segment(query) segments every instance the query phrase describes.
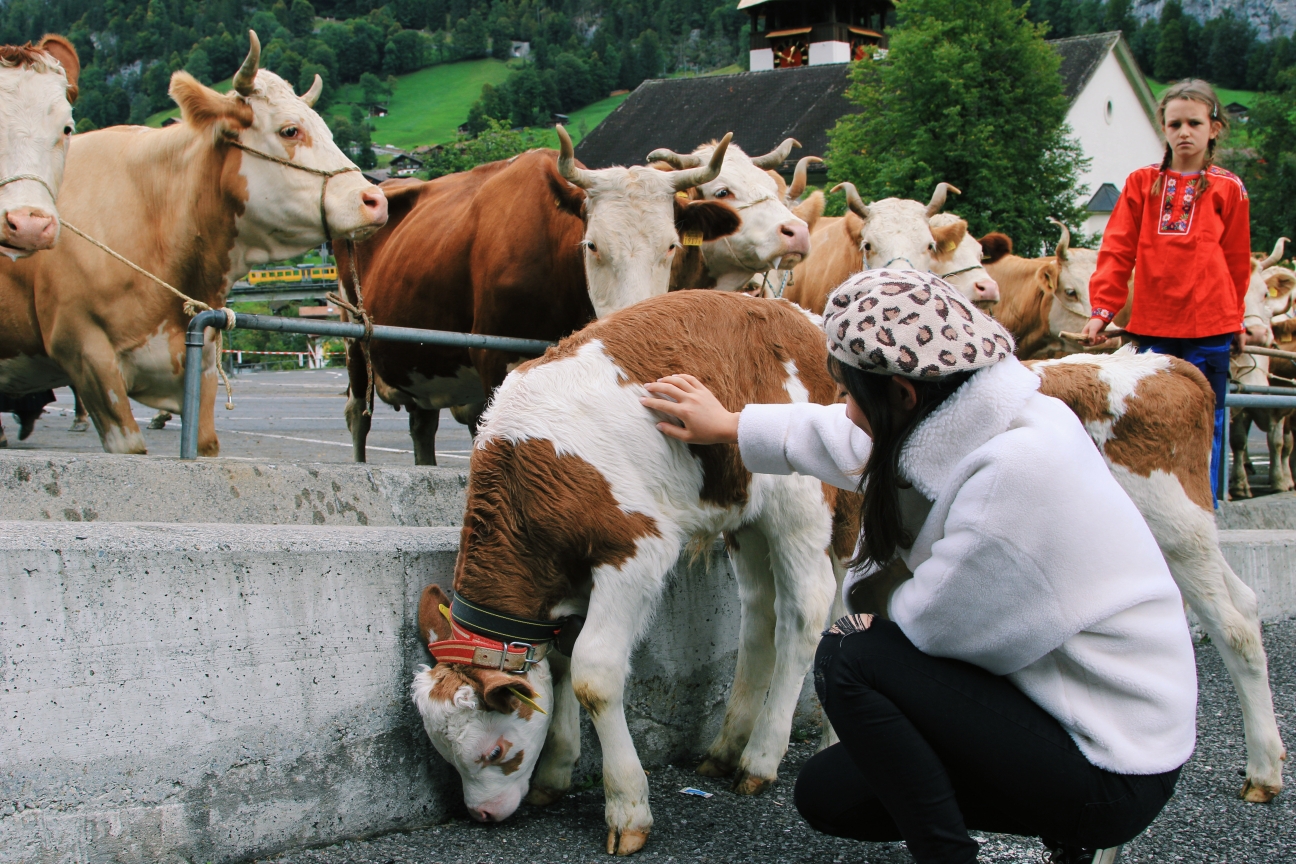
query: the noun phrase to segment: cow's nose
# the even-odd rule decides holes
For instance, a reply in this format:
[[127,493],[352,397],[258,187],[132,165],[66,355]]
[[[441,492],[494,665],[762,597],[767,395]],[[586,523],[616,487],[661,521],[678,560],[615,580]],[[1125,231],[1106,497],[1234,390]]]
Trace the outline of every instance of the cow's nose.
[[486,823],[503,821],[510,814],[503,814],[488,803],[488,804],[475,808],[469,808],[470,815],[477,821]]
[[384,193],[379,187],[374,186],[361,192],[361,207],[371,224],[385,224],[388,217],[388,203]]
[[803,222],[799,221],[789,222],[779,225],[779,230],[784,242],[784,256],[793,255],[798,255],[803,258],[810,253],[810,235],[807,227]]
[[996,281],[990,278],[978,280],[974,283],[974,300],[978,302],[999,302],[1000,298],[1000,292],[999,287]]
[[29,207],[23,207],[6,211],[3,223],[4,244],[16,248],[36,251],[51,248],[58,234],[58,222],[53,216],[40,209]]

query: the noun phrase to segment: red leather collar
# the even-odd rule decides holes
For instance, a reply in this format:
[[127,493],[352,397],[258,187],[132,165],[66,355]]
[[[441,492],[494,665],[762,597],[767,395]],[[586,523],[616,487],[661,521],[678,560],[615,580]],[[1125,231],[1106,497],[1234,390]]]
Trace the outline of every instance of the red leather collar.
[[452,619],[451,624],[453,638],[429,642],[429,651],[438,663],[447,663],[493,669],[513,673],[524,673],[545,657],[549,643],[502,642],[465,629]]

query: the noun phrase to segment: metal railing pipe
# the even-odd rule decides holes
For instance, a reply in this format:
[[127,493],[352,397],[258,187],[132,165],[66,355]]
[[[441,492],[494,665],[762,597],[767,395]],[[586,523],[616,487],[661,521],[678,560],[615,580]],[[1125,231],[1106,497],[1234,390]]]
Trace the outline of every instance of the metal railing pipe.
[[[205,328],[226,329],[228,322],[224,309],[201,312],[190,320],[186,335],[183,407],[181,417],[181,460],[195,460],[198,454],[198,413],[201,399],[202,355]],[[543,340],[376,325],[371,336],[376,340],[475,349],[495,350],[537,357],[555,343]],[[284,318],[253,314],[235,313],[235,328],[355,339],[365,336],[365,327],[359,323]]]
[[1230,393],[1253,394],[1287,396],[1296,396],[1296,387],[1270,386],[1246,385],[1239,385],[1234,383],[1230,385]]
[[1269,395],[1246,393],[1228,393],[1226,397],[1226,406],[1230,408],[1253,408],[1286,409],[1296,408],[1296,395]]

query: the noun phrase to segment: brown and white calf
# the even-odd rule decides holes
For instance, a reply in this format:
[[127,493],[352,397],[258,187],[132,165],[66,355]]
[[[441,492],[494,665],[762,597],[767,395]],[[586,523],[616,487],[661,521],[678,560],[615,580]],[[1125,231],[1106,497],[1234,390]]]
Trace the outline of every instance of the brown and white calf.
[[[70,221],[117,252],[201,302],[220,308],[231,285],[256,265],[301,254],[332,236],[363,239],[387,221],[387,201],[335,144],[324,121],[311,107],[323,84],[318,77],[312,89],[300,96],[274,72],[258,70],[259,44],[251,33],[251,48],[228,93],[221,94],[180,71],[173,75],[169,92],[181,108],[181,121],[167,128],[113,127],[78,135],[70,149],[59,207]],[[80,238],[63,239],[56,248],[12,263],[0,258],[0,309],[11,314],[0,314],[0,391],[23,394],[71,384],[78,391],[108,453],[143,453],[147,451],[129,400],[177,413],[181,410],[187,318],[176,296]],[[210,338],[203,352],[204,373],[199,416],[199,453],[219,454],[213,414],[216,392],[216,344]]]
[[[483,416],[471,461],[467,505],[454,585],[458,595],[506,614],[547,621],[575,613],[587,616],[569,662],[555,652],[526,674],[501,679],[495,671],[441,663],[414,676],[413,697],[433,744],[460,771],[469,808],[482,821],[509,817],[530,785],[532,802],[548,803],[568,789],[579,748],[578,705],[589,711],[602,746],[608,853],[629,854],[642,847],[653,824],[647,784],[626,724],[623,695],[632,649],[645,634],[680,550],[727,535],[743,614],[737,667],[724,721],[701,770],[715,777],[736,772],[735,790],[751,795],[772,783],[787,746],[793,711],[837,585],[831,561],[835,491],[810,477],[751,475],[734,445],[691,447],[664,436],[654,426],[662,419],[640,405],[644,384],[676,371],[697,374],[732,411],[752,402],[835,401],[837,389],[826,372],[824,336],[814,321],[791,303],[712,291],[684,291],[654,298],[601,319],[508,375]],[[507,686],[519,688],[549,713],[541,715],[509,694]],[[445,628],[441,616],[425,615],[424,629]]]
[[[1096,269],[1098,253],[1094,250],[1070,248],[1070,230],[1056,222],[1063,232],[1052,256],[1028,259],[1013,255],[1011,239],[1000,233],[988,234],[979,241],[985,253],[985,267],[998,284],[1000,301],[992,313],[1013,335],[1017,345],[1016,354],[1021,359],[1061,356],[1082,350],[1082,345],[1063,338],[1062,333],[1078,333],[1090,319],[1089,282]],[[1115,322],[1119,326],[1129,319],[1129,304]]]
[[1155,537],[1179,589],[1219,651],[1241,700],[1247,754],[1246,779],[1241,794],[1247,802],[1269,801],[1283,786],[1281,768],[1286,756],[1275,718],[1255,594],[1230,568],[1220,549],[1214,514],[1209,467],[1214,423],[1214,393],[1198,369],[1179,359],[1155,353],[1136,354],[1128,346],[1110,355],[1079,354],[1028,364],[1041,378],[1041,392],[1062,400],[1078,415],[1117,479],[1138,508]]
[[55,201],[62,181],[65,160],[74,129],[71,106],[77,98],[80,63],[74,48],[63,36],[47,35],[38,43],[21,46],[0,45],[0,252],[14,260],[54,246],[60,229]]

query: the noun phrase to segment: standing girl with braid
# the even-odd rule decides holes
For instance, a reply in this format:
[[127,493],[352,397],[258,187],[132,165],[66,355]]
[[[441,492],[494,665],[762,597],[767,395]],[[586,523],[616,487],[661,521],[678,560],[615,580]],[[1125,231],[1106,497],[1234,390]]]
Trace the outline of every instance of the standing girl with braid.
[[1225,407],[1231,346],[1244,344],[1244,301],[1251,274],[1249,200],[1240,178],[1213,164],[1220,135],[1227,130],[1227,115],[1212,87],[1206,81],[1191,78],[1169,87],[1158,102],[1158,115],[1167,143],[1162,164],[1138,169],[1129,176],[1107,225],[1090,289],[1093,316],[1083,330],[1083,342],[1092,345],[1107,341],[1102,331],[1126,304],[1131,270],[1135,276],[1132,313],[1126,328],[1138,350],[1169,354],[1187,360],[1203,372],[1217,395],[1211,478],[1219,477],[1226,414]]

